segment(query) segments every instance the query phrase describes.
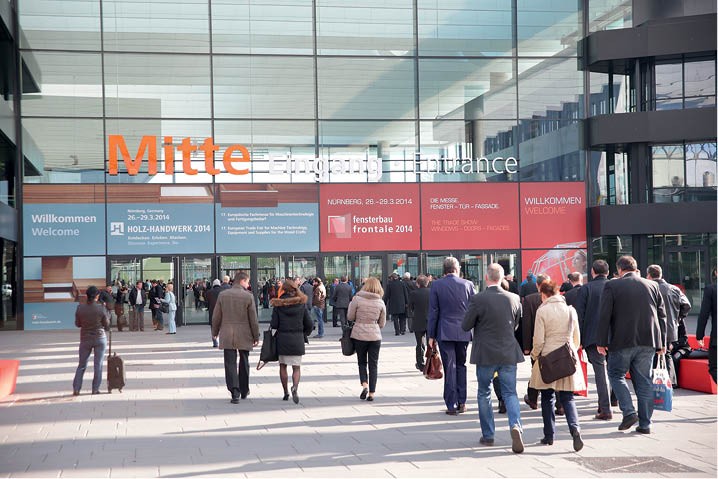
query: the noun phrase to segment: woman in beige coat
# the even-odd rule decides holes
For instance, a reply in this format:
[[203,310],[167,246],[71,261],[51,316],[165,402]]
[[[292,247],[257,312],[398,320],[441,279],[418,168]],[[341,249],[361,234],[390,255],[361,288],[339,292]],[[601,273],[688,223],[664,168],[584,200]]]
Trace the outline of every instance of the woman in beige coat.
[[[351,334],[354,343],[357,356],[360,380],[363,389],[360,395],[360,399],[365,399],[373,402],[378,372],[378,360],[381,343],[381,329],[386,323],[386,309],[383,299],[383,289],[377,278],[368,278],[361,290],[354,297],[348,307],[347,319],[354,322]],[[367,379],[367,364],[369,374]]]
[[558,395],[565,411],[565,415],[573,441],[573,449],[578,452],[583,447],[578,416],[572,391],[585,389],[581,366],[576,361],[576,372],[572,375],[557,380],[549,384],[544,383],[541,376],[538,359],[542,355],[546,355],[568,343],[575,354],[580,344],[580,334],[577,314],[574,308],[567,306],[565,299],[559,293],[559,288],[554,281],[545,281],[539,286],[543,303],[538,309],[536,314],[531,358],[535,360],[530,381],[530,386],[541,391],[541,405],[544,428],[544,437],[540,443],[552,446],[555,432],[554,391]]

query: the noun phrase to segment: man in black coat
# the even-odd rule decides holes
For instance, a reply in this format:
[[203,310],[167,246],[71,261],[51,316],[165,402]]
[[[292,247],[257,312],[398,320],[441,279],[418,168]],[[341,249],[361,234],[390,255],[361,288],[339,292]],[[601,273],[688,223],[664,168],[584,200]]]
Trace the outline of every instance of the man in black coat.
[[462,325],[464,331],[473,331],[473,341],[470,362],[476,365],[476,372],[478,383],[478,402],[480,423],[482,432],[480,443],[489,446],[494,444],[494,421],[491,403],[491,386],[494,374],[498,372],[498,377],[501,388],[501,395],[506,405],[511,436],[513,453],[521,453],[524,449],[520,416],[520,408],[516,388],[517,364],[525,361],[521,348],[515,340],[514,333],[519,324],[522,313],[519,296],[504,290],[499,286],[504,274],[503,268],[500,264],[494,263],[487,266],[486,290],[473,296],[470,300]]
[[[212,286],[205,294],[206,299],[208,304],[209,318],[209,323],[211,327],[214,309],[218,299],[220,293],[224,290],[219,280],[215,279],[212,284]],[[218,348],[218,339],[212,336],[213,347]]]
[[409,298],[408,289],[405,283],[399,279],[398,274],[392,274],[385,290],[384,299],[387,309],[387,314],[390,315],[393,322],[396,336],[405,334],[406,330],[406,314]]
[[716,301],[717,297],[716,288],[716,268],[713,271],[713,283],[705,287],[701,305],[701,309],[698,318],[696,334],[696,339],[703,348],[703,339],[709,316],[711,320],[711,328],[709,350],[709,361],[708,370],[715,383],[716,381],[716,324],[717,310]]
[[529,295],[529,294],[538,293],[538,285],[536,279],[537,279],[530,270],[526,277],[526,281],[521,285],[520,290],[520,297],[523,298]]
[[151,280],[151,287],[149,293],[149,302],[151,310],[154,330],[163,330],[163,320],[162,313],[160,309],[160,299],[164,297],[164,291],[160,283],[156,280]]
[[428,278],[421,274],[417,279],[418,288],[410,292],[409,297],[409,310],[412,315],[413,326],[416,342],[416,360],[415,367],[420,371],[424,370],[425,341],[427,328],[427,321],[429,309],[430,294]]
[[573,272],[568,274],[568,280],[570,284],[570,288],[565,291],[564,296],[567,306],[575,306],[579,293],[579,292],[582,287],[582,274],[578,272]]
[[336,311],[336,320],[333,316],[333,326],[337,327],[337,319],[341,323],[342,327],[345,327],[347,320],[347,310],[353,296],[351,284],[349,285],[347,276],[345,274],[341,279],[340,283],[335,286],[332,298],[333,304]]
[[579,320],[582,345],[593,368],[598,399],[598,412],[594,419],[605,420],[612,420],[612,414],[609,391],[609,385],[606,364],[606,357],[598,352],[596,344],[599,319],[599,310],[602,293],[606,283],[609,270],[608,264],[603,260],[598,259],[593,262],[591,273],[592,280],[580,288],[575,306]]
[[[407,271],[403,275],[402,281],[406,284],[407,290],[409,294],[418,288],[416,281],[412,280],[411,273]],[[413,314],[410,308],[407,306],[406,314],[407,318],[407,327],[410,333],[414,331],[413,322]]]
[[[654,355],[666,353],[666,312],[658,286],[655,282],[641,278],[637,271],[637,262],[632,256],[622,256],[617,260],[618,279],[606,283],[601,297],[597,347],[599,353],[604,355],[608,352],[608,373],[611,385],[623,414],[623,420],[618,429],[626,430],[638,422],[637,433],[650,434],[651,419],[653,411],[653,392],[651,376]],[[634,406],[624,375],[630,370],[638,402],[637,410]]]

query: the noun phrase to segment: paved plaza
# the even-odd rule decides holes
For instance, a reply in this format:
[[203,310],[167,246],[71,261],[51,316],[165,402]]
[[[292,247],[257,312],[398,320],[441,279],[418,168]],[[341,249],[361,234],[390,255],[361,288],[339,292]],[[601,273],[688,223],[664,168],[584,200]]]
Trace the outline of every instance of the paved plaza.
[[[375,403],[361,401],[355,358],[340,355],[339,329],[328,327],[325,338],[311,340],[302,370],[299,405],[283,401],[276,362],[257,372],[252,366],[250,397],[233,406],[225,386],[221,350],[212,349],[208,326],[180,327],[176,336],[154,331],[113,333],[114,349],[126,359],[127,385],[122,393],[106,394],[106,381],[101,395],[90,395],[91,366],[86,373],[81,396],[73,398],[71,384],[76,365],[79,331],[7,332],[0,335],[0,357],[22,360],[16,393],[0,402],[0,477],[355,477],[716,477],[716,396],[677,390],[672,413],[656,411],[651,435],[617,431],[621,413],[615,407],[613,422],[592,421],[597,402],[594,390],[587,399],[577,399],[586,448],[575,454],[565,420],[559,416],[554,446],[539,445],[542,431],[541,413],[521,404],[526,451],[519,455],[511,453],[506,415],[497,415],[496,446],[481,448],[473,370],[470,365],[468,413],[455,417],[444,415],[441,381],[427,381],[414,368],[413,335],[394,337],[391,325],[387,325],[380,355],[380,372]],[[521,397],[529,376],[528,362],[519,367]],[[256,348],[249,358],[255,365],[259,354]]]

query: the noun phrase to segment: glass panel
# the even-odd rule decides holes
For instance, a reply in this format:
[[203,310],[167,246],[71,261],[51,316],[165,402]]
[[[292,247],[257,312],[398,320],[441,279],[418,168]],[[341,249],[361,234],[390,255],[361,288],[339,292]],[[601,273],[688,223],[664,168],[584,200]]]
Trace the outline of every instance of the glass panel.
[[[23,151],[26,158],[24,182],[29,183],[103,183],[104,171],[104,145],[102,120],[33,118],[23,120]],[[28,160],[32,168],[28,166]]]
[[175,0],[171,2],[160,2],[148,0],[103,0],[103,14],[104,46],[105,50],[113,51],[192,52],[209,52],[209,25],[207,0]]
[[7,331],[17,329],[16,313],[17,299],[17,279],[16,266],[18,262],[16,254],[16,243],[6,240],[0,239],[0,244],[2,247],[2,276],[0,284],[2,285],[2,309],[0,312],[0,331],[4,330]]
[[584,157],[579,144],[582,133],[582,125],[577,122],[547,121],[537,121],[521,120],[518,129],[518,141],[519,173],[522,181],[583,181],[584,175]]
[[37,52],[32,54],[39,67],[41,78],[39,91],[35,93],[24,93],[22,97],[22,116],[63,116],[102,117],[102,89],[101,56],[94,54],[72,53],[51,53]]
[[655,97],[657,102],[669,99],[681,99],[683,95],[682,72],[682,65],[679,63],[675,64],[655,64]]
[[142,265],[140,260],[137,258],[132,258],[128,259],[110,259],[110,267],[111,281],[116,283],[117,282],[129,288],[133,287],[135,285],[136,281],[143,280],[141,270]]
[[232,282],[236,273],[243,271],[249,273],[251,269],[250,262],[250,256],[247,255],[243,256],[220,256],[220,280],[223,280],[222,276],[229,276]]
[[573,59],[522,59],[518,60],[519,83],[518,87],[519,99],[519,118],[526,119],[543,119],[563,121],[581,119],[583,115],[582,101],[583,85],[582,72],[578,71],[577,60]]
[[290,256],[288,259],[289,272],[288,277],[292,278],[299,277],[306,279],[317,277],[317,257],[304,257]]
[[414,98],[414,70],[413,61],[409,60],[385,58],[381,59],[363,58],[318,58],[319,117],[323,119],[411,119],[415,117]]
[[418,0],[418,31],[420,55],[456,56],[512,55],[512,14],[510,1],[480,0]]
[[426,258],[426,274],[431,276],[435,279],[440,279],[443,275],[443,263],[447,256],[448,255],[433,255],[427,254],[425,260]]
[[456,59],[450,60],[432,60],[419,61],[419,101],[421,117],[427,119],[496,119],[516,117],[516,83],[513,74],[513,63],[511,59],[477,60]]
[[[320,156],[322,160],[330,162],[328,180],[332,182],[374,182],[378,181],[389,182],[413,181],[411,171],[416,141],[415,126],[413,122],[338,122],[322,121],[319,125]],[[332,171],[333,165],[343,165],[342,174]]]
[[[325,280],[325,285],[329,286],[335,279],[339,279],[344,275],[349,276],[351,272],[350,269],[350,258],[346,255],[324,255],[323,261]],[[328,291],[328,298],[330,296]]]
[[582,32],[579,11],[580,2],[573,0],[518,0],[517,9],[518,54],[524,56],[550,56],[560,53],[564,55],[576,55],[576,43],[582,36]]
[[133,54],[105,54],[106,114],[110,116],[124,117],[181,118],[210,118],[210,73],[209,56]]
[[687,187],[685,201],[716,201],[716,177],[718,174],[718,168],[716,158],[716,142],[707,142],[705,143],[690,143],[686,144],[686,183]]
[[590,0],[587,2],[589,11],[589,32],[608,30],[623,28],[630,28],[632,25],[632,4],[631,0]]
[[219,118],[314,118],[314,70],[312,58],[278,57],[241,57],[215,56],[213,65],[214,69],[214,80],[215,116]]
[[391,270],[403,278],[404,272],[409,272],[414,279],[419,275],[419,268],[418,255],[414,254],[389,254],[389,258],[391,265]]
[[473,283],[475,292],[483,291],[484,287],[484,274],[486,263],[483,254],[473,253],[471,254],[464,254],[459,258],[461,265],[461,276]]
[[[150,148],[155,148],[157,152],[157,163],[158,175],[148,176],[148,167],[147,152],[145,151],[138,174],[133,176],[128,175],[126,165],[119,150],[122,145],[115,147],[117,159],[117,168],[119,175],[106,175],[107,183],[212,183],[212,176],[207,173],[205,153],[196,147],[202,145],[205,139],[211,137],[211,125],[209,121],[186,120],[168,120],[150,119],[128,120],[106,119],[106,126],[107,135],[121,135],[131,160],[134,160],[139,151],[142,139],[146,136],[155,136],[155,145],[150,144]],[[184,153],[178,149],[185,138],[189,138],[192,148],[189,155],[190,166],[199,173],[194,175],[184,173],[183,157]],[[174,155],[174,173],[168,175],[165,168],[166,154],[170,147],[165,147],[166,137],[171,137]],[[108,158],[112,152],[108,151]]]
[[279,256],[262,256],[257,258],[257,269],[256,273],[258,289],[261,288],[255,295],[259,303],[264,306],[258,309],[258,320],[261,322],[269,322],[271,319],[272,310],[269,306],[269,301],[275,297],[281,285],[285,278],[286,259]]
[[317,46],[319,54],[403,56],[414,54],[413,28],[413,15],[412,0],[357,0],[348,3],[344,0],[317,0]]
[[490,254],[487,263],[499,263],[504,269],[505,276],[511,276],[511,278],[507,278],[507,280],[515,281],[518,270],[517,257],[519,256],[515,253],[497,252]]
[[13,207],[15,206],[15,177],[16,149],[14,144],[7,140],[0,133],[0,202]]
[[[702,96],[716,96],[716,60],[710,60],[704,61],[686,62],[684,75],[685,77],[685,97]],[[715,98],[712,102],[715,103]]]
[[652,147],[652,166],[653,198],[655,202],[676,202],[681,201],[685,186],[684,171],[685,166],[683,145],[662,145]]
[[312,0],[211,0],[213,53],[300,54],[313,54],[313,30],[312,21],[313,13]]
[[[617,272],[615,264],[618,258],[623,255],[633,255],[632,244],[632,235],[615,235],[613,236],[605,236],[592,239],[593,260],[602,259],[608,263],[611,274],[615,274]],[[647,250],[651,251],[650,246]]]
[[184,324],[209,324],[210,321],[205,293],[211,287],[212,277],[212,258],[201,258],[185,257],[181,258],[182,264],[183,291],[183,295],[180,299],[183,305],[183,316]]
[[353,265],[353,282],[356,285],[362,285],[368,277],[375,277],[382,281],[383,273],[382,258],[381,256],[357,255],[352,257]]
[[663,270],[664,279],[669,283],[677,286],[684,292],[695,311],[700,310],[700,306],[702,299],[702,291],[705,286],[704,279],[706,275],[704,268],[706,260],[704,251],[699,249],[691,251],[667,251],[665,263]]
[[[313,169],[304,169],[305,161],[312,165],[315,159],[315,126],[313,121],[215,121],[215,140],[221,151],[216,156],[216,167],[224,172],[215,176],[215,181],[220,183],[261,182],[273,183],[284,182],[315,182],[317,177]],[[249,149],[251,162],[247,167],[251,170],[249,175],[236,175],[228,173],[222,164],[222,153],[227,146],[240,143]],[[287,159],[294,160],[287,166]]]
[[[422,162],[415,168],[421,172],[421,182],[458,181],[514,181],[518,179],[518,174],[506,172],[507,164],[502,160],[495,163],[496,169],[505,171],[500,174],[485,166],[464,171],[457,167],[458,173],[445,172],[440,158],[459,159],[472,159],[485,158],[489,159],[517,157],[514,142],[515,121],[449,121],[438,120],[431,122],[421,122],[421,154]],[[509,165],[511,171],[518,169]]]
[[21,38],[21,48],[80,50],[100,50],[100,0],[65,0],[61,1],[43,0],[22,0],[19,10],[20,20],[20,26],[23,34]]

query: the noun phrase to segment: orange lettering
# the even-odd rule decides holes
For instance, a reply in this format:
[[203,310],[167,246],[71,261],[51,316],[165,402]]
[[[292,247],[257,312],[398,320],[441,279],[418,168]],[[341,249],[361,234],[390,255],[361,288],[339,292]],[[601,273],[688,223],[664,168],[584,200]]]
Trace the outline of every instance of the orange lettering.
[[[224,166],[229,173],[237,175],[245,175],[249,173],[249,169],[235,169],[232,164],[234,162],[250,163],[250,155],[246,147],[242,145],[230,145],[225,151],[223,157],[223,162]],[[241,158],[233,158],[231,154],[235,151],[239,151],[241,155]]]
[[204,151],[205,157],[205,166],[207,173],[214,176],[220,173],[220,170],[214,167],[214,152],[219,150],[219,146],[215,146],[212,138],[206,138],[203,143],[199,148],[200,150]]
[[139,148],[134,160],[131,159],[123,135],[109,135],[109,175],[118,175],[118,148],[123,160],[128,174],[132,176],[138,175],[145,151],[146,149],[148,153],[148,174],[153,175],[157,174],[157,140],[156,136],[143,136],[140,142]]
[[163,147],[165,155],[165,174],[170,175],[174,175],[174,155],[173,136],[164,136],[164,145]]
[[195,151],[197,150],[197,146],[191,144],[191,138],[184,138],[181,143],[182,144],[176,148],[182,152],[182,158],[183,168],[184,174],[192,176],[198,174],[198,170],[192,168],[191,163],[191,152]]

